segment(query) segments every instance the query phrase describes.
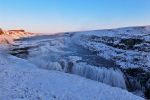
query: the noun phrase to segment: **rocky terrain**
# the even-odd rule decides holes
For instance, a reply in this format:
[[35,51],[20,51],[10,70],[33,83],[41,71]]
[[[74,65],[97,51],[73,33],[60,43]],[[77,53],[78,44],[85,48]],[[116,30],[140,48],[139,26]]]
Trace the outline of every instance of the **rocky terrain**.
[[15,42],[12,40],[18,39],[24,37],[34,36],[33,35],[33,33],[27,32],[26,32],[23,30],[7,30],[9,31],[3,30],[0,28],[0,44],[12,44]]
[[149,99],[150,97],[150,26],[143,26],[139,27],[131,27],[116,29],[88,32],[81,32],[79,37],[81,38],[78,40],[82,42],[80,42],[81,44],[80,45],[88,49],[93,52],[99,56],[103,57],[107,59],[112,60],[117,64],[119,69],[121,69],[125,76],[126,80],[126,84],[128,88],[129,91],[142,91]]

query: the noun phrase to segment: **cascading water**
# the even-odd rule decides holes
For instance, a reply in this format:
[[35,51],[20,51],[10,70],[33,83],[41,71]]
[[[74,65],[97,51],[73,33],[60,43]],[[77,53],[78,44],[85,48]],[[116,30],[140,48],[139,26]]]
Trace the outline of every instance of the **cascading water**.
[[[126,89],[126,86],[123,74],[119,69],[108,68],[110,69],[103,67],[98,67],[87,64],[83,62],[72,61],[70,61],[75,59],[67,60],[69,59],[65,60],[62,60],[58,62],[54,62],[43,60],[39,58],[39,60],[33,61],[30,59],[31,62],[35,64],[41,68],[47,69],[49,70],[53,70],[62,71],[66,73],[76,74],[77,75],[82,76],[86,78],[94,80],[100,82],[105,83],[112,86],[116,87],[120,87],[121,88]],[[39,62],[40,59],[40,64]],[[76,56],[75,58],[77,58]]]
[[[86,52],[83,50],[84,51],[80,52],[80,48],[77,46],[69,46],[65,44],[65,38],[59,37],[56,38],[58,39],[46,39],[46,41],[44,41],[44,39],[39,42],[36,40],[35,44],[38,45],[37,48],[32,48],[28,50],[28,56],[26,59],[40,68],[51,70],[55,70],[60,71],[67,73],[78,75],[86,78],[100,82],[116,87],[120,87],[121,88],[126,89],[126,86],[124,76],[122,72],[119,69],[111,67],[107,68],[100,66],[95,66],[95,64],[91,65],[92,59],[88,59],[90,58],[91,53],[87,51],[84,55],[81,53]],[[79,49],[78,50],[78,51],[75,50]],[[85,59],[87,59],[89,60],[85,60]],[[86,58],[85,57],[86,54]],[[101,63],[100,61],[99,63]],[[109,64],[109,61],[108,62]]]
[[[94,33],[84,32],[85,34],[81,32],[77,32],[78,34],[71,33],[67,33],[54,35],[50,35],[36,36],[34,37],[17,40],[19,44],[15,46],[14,45],[14,49],[10,50],[10,54],[27,60],[36,65],[37,67],[49,70],[54,70],[63,72],[77,75],[93,80],[107,84],[115,87],[119,87],[125,89],[137,95],[144,97],[144,96],[149,99],[150,97],[149,93],[150,89],[150,73],[142,69],[136,68],[122,68],[115,63],[110,56],[113,55],[120,55],[112,58],[115,59],[120,59],[120,57],[124,55],[118,50],[118,46],[122,46],[122,44],[117,45],[115,45],[119,43],[118,38],[115,43],[113,40],[117,38],[115,37],[114,38],[106,36],[105,37],[105,33],[100,36],[97,36],[98,32]],[[150,55],[147,55],[147,65],[149,65],[149,63]],[[122,59],[122,61],[126,63],[126,59]],[[135,59],[136,62],[139,59]],[[110,44],[113,42],[115,44]],[[116,52],[111,52],[114,50]],[[106,58],[110,58],[110,60],[108,59]],[[101,48],[103,49],[98,49]]]
[[123,74],[122,73],[119,69],[115,69],[111,68],[110,69],[102,67],[101,68],[99,67],[94,66],[90,65],[87,64],[82,62],[80,63],[73,62],[69,61],[68,63],[66,62],[67,64],[64,69],[66,69],[63,71],[70,73],[78,75],[85,77],[89,79],[95,80],[99,82],[105,83],[112,86],[116,87],[120,87],[121,88],[126,89],[126,86]]

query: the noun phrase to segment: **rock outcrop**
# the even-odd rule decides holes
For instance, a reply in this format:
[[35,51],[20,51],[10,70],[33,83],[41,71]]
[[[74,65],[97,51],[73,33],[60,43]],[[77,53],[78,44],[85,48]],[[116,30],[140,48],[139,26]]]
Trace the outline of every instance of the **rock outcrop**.
[[4,34],[3,30],[0,28],[0,35]]
[[17,30],[7,30],[10,32],[25,32],[25,30],[21,29]]

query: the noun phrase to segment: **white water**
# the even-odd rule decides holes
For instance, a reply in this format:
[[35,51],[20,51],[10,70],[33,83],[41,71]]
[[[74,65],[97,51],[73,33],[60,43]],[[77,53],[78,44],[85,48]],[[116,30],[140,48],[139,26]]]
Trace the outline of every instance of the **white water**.
[[[61,42],[65,39],[57,37],[57,39],[50,39],[49,41],[43,42],[38,42],[39,44],[40,45],[36,48],[29,50],[30,51],[27,59],[28,60],[33,64],[34,64],[40,68],[46,69],[49,70],[54,70],[61,71],[66,73],[75,74],[89,79],[104,83],[115,87],[119,87],[125,89],[126,89],[126,86],[124,76],[122,72],[118,69],[114,69],[111,65],[110,68],[106,68],[102,66],[101,67],[99,66],[89,65],[88,62],[83,62],[82,59],[82,55],[72,56],[70,55],[72,54],[75,52],[75,49],[71,47],[72,51],[67,51],[65,48],[69,48],[69,50],[70,50],[69,46],[67,47],[64,42]],[[50,44],[53,42],[53,45]],[[36,45],[38,45],[36,41]],[[99,63],[101,63],[100,61]],[[69,56],[68,54],[69,53]],[[71,52],[71,54],[70,53]]]
[[123,88],[126,89],[126,86],[123,74],[122,73],[120,70],[115,70],[111,68],[110,69],[104,68],[105,67],[100,68],[83,63],[79,63],[81,64],[76,64],[73,68],[73,73],[79,75],[83,76],[90,79],[95,80],[100,82],[105,83],[112,86],[117,87]]
[[126,89],[126,86],[123,74],[119,69],[108,68],[102,67],[93,66],[82,62],[76,62],[82,59],[79,57],[73,56],[67,58],[69,59],[61,59],[60,61],[56,62],[52,62],[50,58],[43,58],[40,56],[37,57],[30,59],[31,62],[36,65],[40,67],[41,68],[47,69],[49,70],[53,70],[62,71],[66,73],[76,74],[77,75],[90,79],[95,80],[99,82],[105,83],[112,86],[116,87],[120,87],[121,88]]

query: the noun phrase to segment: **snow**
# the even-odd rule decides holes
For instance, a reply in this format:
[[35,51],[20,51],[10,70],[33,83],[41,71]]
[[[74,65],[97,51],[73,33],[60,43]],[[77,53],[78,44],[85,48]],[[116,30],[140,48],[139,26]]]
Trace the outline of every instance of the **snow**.
[[[121,68],[138,68],[139,66],[145,69],[145,70],[149,70],[150,68],[150,64],[146,62],[149,62],[147,55],[149,55],[150,53],[149,43],[150,39],[150,32],[149,27],[128,27],[126,28],[122,28],[110,30],[89,31],[84,32],[80,32],[74,35],[76,36],[72,37],[74,38],[74,42],[80,46],[81,46],[92,51],[96,51],[98,54],[100,56],[105,57],[103,58],[114,60],[117,64],[121,66]],[[118,48],[111,46],[110,45],[119,45],[121,46],[121,42],[120,45],[119,42],[123,39],[139,39],[144,40],[144,42],[134,46],[136,48],[140,48],[131,50],[126,49],[126,50]],[[138,61],[134,61],[135,59],[139,59]],[[94,39],[92,38],[95,37]],[[113,40],[108,40],[111,39]]]
[[145,100],[142,98],[134,95],[126,91],[119,88],[110,87],[110,86],[94,81],[83,78],[82,77],[56,71],[53,71],[40,69],[34,65],[25,60],[6,54],[2,51],[0,54],[0,67],[2,67],[6,70],[1,70],[0,75],[0,88],[0,99],[3,100],[36,100],[40,99],[45,100],[110,100],[108,99],[115,100],[126,100],[127,96],[129,100]]
[[[6,37],[6,35],[0,37],[0,43],[11,43],[15,44],[14,46],[6,45],[0,45],[0,88],[0,100],[36,100],[40,99],[45,100],[107,100],[111,99],[118,100],[124,100],[128,97],[129,100],[143,100],[143,98],[134,95],[126,90],[128,88],[126,85],[126,77],[121,69],[136,68],[141,68],[145,70],[150,70],[150,50],[149,46],[150,40],[150,31],[149,27],[127,27],[129,28],[124,28],[104,30],[90,31],[80,32],[76,32],[68,34],[64,34],[49,36],[43,36],[27,38],[23,39],[13,42],[12,39],[17,39],[23,36],[24,37],[29,36],[26,34],[14,34],[11,36]],[[119,66],[107,66],[91,64],[88,57],[94,57],[98,56],[107,60],[106,65],[111,60]],[[128,48],[121,41],[127,39],[134,39],[145,40],[140,43],[134,45],[134,49]],[[27,53],[24,57],[20,58],[10,55],[10,51],[17,53],[16,47],[19,51],[19,48],[23,48]],[[143,91],[132,91],[137,95],[143,95]],[[146,86],[149,87],[150,78],[146,83]],[[80,51],[80,47],[85,49]],[[116,47],[119,45],[121,47]]]

